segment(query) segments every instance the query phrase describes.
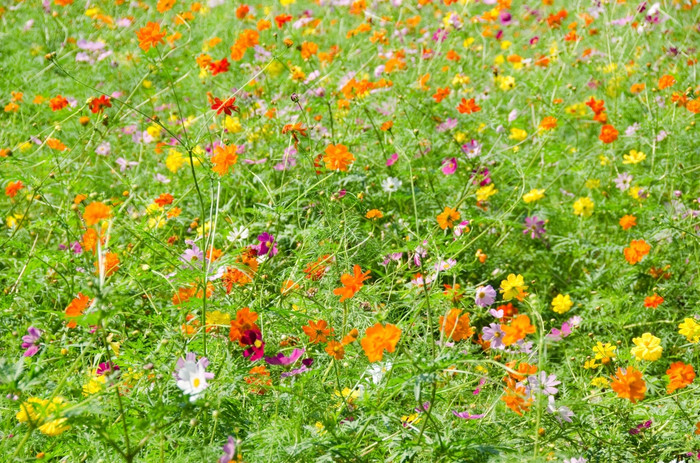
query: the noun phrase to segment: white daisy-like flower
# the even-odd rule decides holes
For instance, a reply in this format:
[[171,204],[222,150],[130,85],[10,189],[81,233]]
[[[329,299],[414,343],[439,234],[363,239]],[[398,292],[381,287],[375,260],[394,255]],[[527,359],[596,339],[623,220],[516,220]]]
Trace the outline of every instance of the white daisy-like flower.
[[392,193],[397,191],[402,185],[402,183],[399,179],[392,177],[388,177],[383,181],[381,185],[384,191],[388,193]]
[[249,231],[247,227],[242,226],[237,228],[235,226],[232,230],[228,235],[227,238],[230,242],[237,242],[245,240],[249,237]]
[[184,394],[189,396],[191,402],[195,402],[208,386],[207,380],[214,378],[214,374],[205,371],[210,361],[205,357],[196,362],[196,353],[190,352],[183,358],[178,359],[176,370],[173,374],[176,380],[177,387],[181,389]]

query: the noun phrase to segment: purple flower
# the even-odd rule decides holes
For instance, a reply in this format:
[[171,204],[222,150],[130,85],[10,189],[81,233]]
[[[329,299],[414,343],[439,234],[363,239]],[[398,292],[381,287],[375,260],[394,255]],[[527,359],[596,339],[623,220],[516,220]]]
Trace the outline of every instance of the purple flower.
[[35,327],[31,326],[28,329],[28,334],[22,337],[23,342],[21,346],[22,348],[26,349],[22,356],[26,357],[31,357],[35,355],[39,350],[38,342],[43,332]]
[[471,420],[483,418],[486,414],[478,414],[472,415],[467,411],[462,412],[458,412],[454,409],[452,413],[456,416],[456,417],[468,420]]
[[553,328],[551,332],[545,336],[552,341],[558,341],[570,335],[572,331],[571,330],[571,324],[568,322],[563,322],[561,329]]
[[530,393],[540,393],[551,396],[558,392],[558,388],[554,387],[562,383],[557,380],[556,374],[548,374],[544,371],[540,371],[538,375],[530,375],[528,378],[528,389]]
[[261,331],[253,330],[247,330],[241,338],[241,343],[248,346],[248,348],[244,350],[243,355],[252,362],[254,362],[264,357],[264,348],[265,344],[262,339]]
[[440,28],[432,35],[432,40],[436,42],[442,42],[446,39],[448,35],[448,31]]
[[128,169],[132,167],[136,166],[140,163],[133,161],[128,161],[125,159],[121,157],[119,157],[116,161],[116,162],[120,167],[120,172],[124,172]]
[[486,286],[481,286],[476,289],[475,304],[481,307],[487,307],[493,304],[495,300],[496,296],[496,292],[490,284]]
[[278,171],[287,170],[295,166],[296,166],[297,160],[296,161],[297,150],[292,146],[285,149],[282,161],[274,166],[274,169]]
[[264,358],[267,363],[271,365],[278,365],[287,366],[292,364],[296,362],[301,356],[305,351],[305,349],[300,349],[296,348],[289,356],[284,356],[284,354],[280,352],[276,356],[272,357],[266,357]]
[[569,408],[565,406],[557,407],[555,404],[555,400],[553,395],[548,396],[548,401],[547,412],[554,414],[559,423],[562,424],[562,420],[571,423],[572,421],[571,417],[575,415]]
[[640,124],[636,121],[635,123],[627,127],[625,131],[625,135],[630,137],[635,135],[637,131],[641,128]]
[[280,376],[283,378],[299,375],[309,371],[309,369],[306,365],[302,365],[300,368],[291,370],[292,371],[286,372],[282,372]]
[[453,157],[443,160],[442,165],[443,166],[441,170],[444,175],[451,175],[455,173],[457,169],[457,159]]
[[448,130],[450,130],[456,127],[457,125],[457,119],[453,118],[448,118],[443,122],[436,126],[436,132],[444,132]]
[[536,239],[540,238],[544,235],[546,231],[544,228],[544,221],[540,219],[536,216],[526,217],[525,222],[525,228],[522,232],[527,235],[529,232],[531,239]]
[[480,155],[481,153],[481,145],[477,140],[472,139],[471,141],[461,146],[461,149],[465,155],[466,154],[468,159],[471,159]]
[[505,334],[500,325],[496,323],[491,323],[490,325],[483,328],[482,331],[482,340],[490,342],[490,347],[494,349],[501,350],[505,348],[505,346],[503,343],[503,338]]
[[[186,240],[186,244],[190,245],[192,247],[186,250],[180,257],[180,260],[186,264],[188,264],[193,267],[195,266],[192,262],[201,262],[197,265],[201,268],[201,263],[204,259],[204,254],[202,250],[198,247],[194,241],[190,240]],[[185,268],[188,266],[182,266]]]
[[633,178],[630,174],[626,173],[620,173],[614,180],[616,187],[622,192],[623,192],[630,188]]
[[236,442],[232,436],[228,436],[228,441],[223,447],[224,455],[219,459],[219,463],[230,463],[236,461],[237,457],[236,452]]
[[274,236],[266,232],[265,232],[260,235],[257,238],[260,244],[255,247],[259,255],[269,255],[269,257],[275,256],[278,252],[276,245]]

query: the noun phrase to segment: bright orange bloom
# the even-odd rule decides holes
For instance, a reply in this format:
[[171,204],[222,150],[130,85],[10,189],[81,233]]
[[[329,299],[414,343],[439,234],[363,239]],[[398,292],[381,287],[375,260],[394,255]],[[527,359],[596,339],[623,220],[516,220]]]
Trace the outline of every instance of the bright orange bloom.
[[305,60],[309,60],[312,56],[317,54],[318,50],[318,45],[313,42],[308,42],[306,41],[301,44],[301,57]]
[[249,376],[245,378],[246,383],[250,384],[251,386],[250,392],[261,395],[266,393],[266,386],[271,386],[272,382],[270,378],[270,374],[267,369],[265,365],[261,365],[252,368],[249,372]]
[[627,230],[637,225],[636,222],[636,217],[632,215],[625,215],[620,219],[619,223],[623,230]]
[[508,376],[503,379],[510,383],[509,378],[517,382],[522,381],[527,377],[536,373],[538,369],[537,365],[532,365],[526,362],[520,362],[517,367],[515,367],[516,361],[512,361],[505,364],[508,367],[516,372],[508,372]]
[[396,326],[392,324],[388,324],[384,326],[380,323],[378,323],[367,329],[364,336],[361,341],[362,347],[370,362],[382,361],[384,350],[393,353],[401,335],[401,330]]
[[307,279],[311,279],[317,281],[321,279],[325,274],[330,264],[333,260],[333,256],[326,254],[317,259],[317,261],[309,263],[304,270]]
[[553,129],[557,127],[557,120],[555,117],[551,116],[547,116],[539,123],[539,128],[545,130],[549,130]]
[[259,264],[255,255],[255,251],[251,250],[246,250],[237,258],[237,262],[243,264],[236,267],[231,266],[227,267],[226,271],[222,277],[222,282],[228,294],[231,292],[234,284],[242,286],[251,282],[258,268]]
[[[107,277],[111,276],[119,270],[119,266],[120,262],[119,258],[117,254],[113,252],[108,252],[104,257],[103,263],[105,275]],[[94,265],[96,269],[95,274],[99,274],[99,260],[94,262]]]
[[237,311],[236,318],[235,320],[231,320],[230,326],[229,338],[231,342],[239,342],[239,344],[244,333],[249,330],[255,330],[260,331],[259,327],[255,323],[258,318],[258,314],[255,312],[251,312],[247,306]]
[[[81,316],[86,309],[90,303],[90,298],[82,293],[78,293],[77,297],[72,300],[70,304],[66,307],[65,312],[65,316],[68,318],[75,318]],[[67,325],[69,328],[73,328],[77,325],[75,321],[71,320]]]
[[19,191],[20,190],[25,187],[22,183],[21,181],[12,181],[10,182],[9,182],[5,189],[5,195],[11,198],[14,198]]
[[699,114],[700,112],[700,99],[696,98],[687,102],[686,107],[687,110],[695,114]]
[[57,96],[49,100],[50,107],[53,111],[57,111],[62,109],[66,107],[69,103],[67,99],[60,95],[57,95]]
[[437,216],[437,221],[441,229],[445,230],[447,228],[453,228],[455,222],[461,219],[461,214],[455,209],[445,207],[444,211]]
[[371,209],[366,213],[365,217],[368,219],[379,219],[383,218],[383,214],[380,210],[376,209]]
[[218,61],[212,61],[208,63],[208,67],[212,74],[213,77],[221,73],[228,72],[230,65],[227,59],[224,58]]
[[457,108],[460,113],[465,114],[469,114],[477,112],[481,110],[481,107],[477,105],[474,98],[469,99],[471,100],[466,100],[466,98],[463,98]]
[[217,146],[211,159],[213,165],[212,170],[222,176],[226,175],[228,173],[229,169],[237,163],[238,157],[237,151],[238,147],[234,145]]
[[446,97],[450,94],[450,90],[448,86],[444,88],[438,88],[436,92],[434,93],[432,97],[436,103],[439,103]]
[[625,257],[629,264],[634,265],[641,261],[645,255],[649,253],[650,249],[650,245],[643,240],[631,240],[629,247],[625,248],[623,252]]
[[139,47],[146,53],[150,48],[154,48],[159,44],[163,44],[165,43],[163,39],[167,33],[164,29],[162,31],[159,23],[153,22],[148,22],[146,26],[140,29],[137,33],[137,37],[139,41]]
[[341,344],[344,346],[352,343],[356,341],[359,336],[359,331],[355,328],[353,328],[347,335],[342,338]]
[[667,393],[670,394],[678,389],[682,389],[693,383],[696,376],[693,366],[682,362],[674,362],[665,373],[669,376],[669,383],[667,386]]
[[645,88],[645,84],[643,83],[635,83],[637,84],[633,84],[630,88],[630,92],[633,94],[637,94],[642,92]]
[[506,393],[500,398],[506,405],[506,406],[519,415],[522,416],[524,411],[529,411],[530,407],[532,404],[532,399],[526,399],[527,395],[524,386],[517,386],[513,389],[509,388],[505,389]]
[[158,198],[154,200],[154,203],[158,205],[159,207],[163,207],[172,203],[174,199],[174,198],[171,194],[167,193],[162,193]]
[[618,139],[619,132],[615,128],[615,127],[609,124],[601,126],[601,132],[598,138],[605,143],[611,143]]
[[369,278],[370,271],[365,272],[363,273],[359,265],[355,265],[353,268],[353,275],[347,274],[343,274],[341,277],[341,282],[343,287],[334,289],[333,294],[340,296],[340,302],[342,302],[353,297],[363,286],[364,281]]
[[344,348],[342,344],[336,341],[330,341],[327,345],[325,349],[329,356],[330,356],[337,360],[343,360],[345,353]]
[[651,296],[649,296],[645,298],[644,302],[644,306],[648,308],[652,308],[656,309],[660,304],[664,302],[664,298],[655,293]]
[[503,342],[507,347],[525,338],[527,334],[535,333],[536,329],[531,323],[529,318],[527,315],[521,314],[514,318],[509,325],[501,325],[502,330],[506,333],[503,339]]
[[645,398],[646,384],[642,377],[642,373],[633,367],[629,367],[625,369],[618,368],[615,376],[611,376],[612,380],[611,387],[616,392],[618,397],[627,399],[634,403]]
[[46,144],[49,148],[54,149],[58,151],[64,151],[68,149],[66,145],[61,142],[60,140],[53,138],[49,138],[46,140]]
[[591,99],[585,103],[595,114],[599,114],[605,111],[605,106],[604,108],[605,103],[604,100],[597,100],[596,101],[594,97],[591,97]]
[[[82,237],[82,243],[81,241],[82,250],[86,252],[89,251],[96,252],[97,249],[98,233],[94,228],[88,228]],[[104,243],[104,239],[102,239],[102,243]]]
[[245,4],[241,4],[236,10],[236,17],[239,19],[244,19],[248,14],[250,10],[249,6]]
[[322,157],[327,169],[332,170],[338,170],[343,172],[347,171],[349,166],[355,161],[355,157],[350,153],[345,145],[340,144],[336,145],[330,144],[325,150],[326,155]]
[[101,202],[93,202],[86,206],[83,217],[87,226],[91,226],[98,223],[101,220],[105,220],[111,218],[111,208]]
[[303,330],[305,334],[309,337],[309,340],[312,344],[325,343],[327,342],[327,336],[331,334],[332,329],[328,327],[328,323],[324,320],[320,320],[316,322],[309,320],[308,325],[303,326]]
[[661,90],[673,86],[676,82],[675,78],[673,76],[669,75],[663,75],[659,80],[658,84],[658,88]]
[[470,321],[469,314],[462,314],[462,309],[452,308],[447,317],[443,316],[440,316],[439,321],[441,332],[456,342],[468,339],[474,334],[474,330],[470,325]]

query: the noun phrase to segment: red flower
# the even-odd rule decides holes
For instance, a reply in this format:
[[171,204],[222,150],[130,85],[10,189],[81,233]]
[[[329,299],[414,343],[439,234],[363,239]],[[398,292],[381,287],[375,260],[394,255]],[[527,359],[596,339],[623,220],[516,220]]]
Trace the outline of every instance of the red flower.
[[105,108],[108,108],[112,106],[110,100],[107,96],[103,95],[97,98],[93,98],[90,102],[90,109],[92,113],[96,114],[100,112]]
[[292,20],[292,16],[287,14],[282,14],[284,15],[279,15],[275,17],[275,21],[277,25],[280,30],[282,28],[284,24]]
[[219,61],[214,61],[209,63],[209,68],[213,76],[222,73],[228,72],[229,68],[229,64],[228,59],[224,58]]
[[227,100],[223,101],[217,97],[214,97],[211,107],[212,110],[216,110],[218,115],[223,112],[227,115],[231,116],[233,111],[239,112],[238,106],[234,105],[236,98],[234,97],[228,98]]

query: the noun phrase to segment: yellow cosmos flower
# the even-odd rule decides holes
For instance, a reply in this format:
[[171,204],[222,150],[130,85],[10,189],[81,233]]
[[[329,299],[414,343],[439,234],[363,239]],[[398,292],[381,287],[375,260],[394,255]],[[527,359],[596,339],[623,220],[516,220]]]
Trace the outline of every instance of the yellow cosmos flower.
[[644,360],[653,361],[658,360],[661,356],[663,349],[660,344],[661,340],[650,333],[645,333],[640,337],[634,338],[633,343],[637,346],[631,349],[632,355],[639,360]]

